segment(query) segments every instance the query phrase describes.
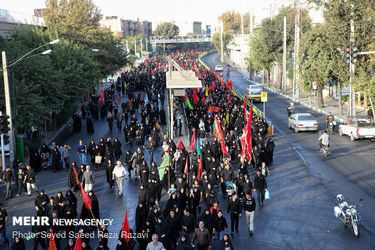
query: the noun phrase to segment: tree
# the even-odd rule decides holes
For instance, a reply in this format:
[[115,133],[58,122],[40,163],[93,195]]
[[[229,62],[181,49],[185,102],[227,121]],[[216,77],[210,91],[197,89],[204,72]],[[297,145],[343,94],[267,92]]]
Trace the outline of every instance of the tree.
[[[220,52],[221,50],[221,36],[220,32],[216,32],[218,33],[214,33],[212,37],[212,41],[216,49]],[[228,33],[223,33],[223,46],[224,54],[227,50],[227,46],[231,40],[232,38],[232,36]]]
[[317,84],[318,103],[318,107],[324,107],[323,95],[322,91],[325,83],[332,79],[334,70],[334,66],[336,63],[333,59],[336,53],[335,49],[331,46],[327,46],[327,41],[331,35],[332,35],[327,27],[321,24],[316,24],[312,29],[305,33],[301,40],[300,57],[299,55],[300,60],[302,80],[305,90],[311,90],[313,81]]
[[[241,19],[241,14],[232,10],[233,11],[227,11],[223,13],[218,17],[219,21],[223,22],[224,33],[242,34]],[[249,13],[245,13],[243,17],[244,31],[245,34],[249,34],[250,32],[249,28],[250,24],[250,17]]]
[[46,8],[44,9],[42,14],[46,21],[47,29],[51,32],[56,32],[57,35],[84,46],[89,50],[94,49],[99,49],[99,53],[94,58],[100,66],[101,74],[105,77],[122,67],[126,62],[125,55],[119,40],[115,38],[109,29],[100,26],[100,21],[102,17],[99,10],[94,4],[92,0],[46,0]]
[[173,37],[179,35],[179,27],[176,25],[170,22],[163,22],[159,24],[158,25],[153,34],[154,36],[158,36]]

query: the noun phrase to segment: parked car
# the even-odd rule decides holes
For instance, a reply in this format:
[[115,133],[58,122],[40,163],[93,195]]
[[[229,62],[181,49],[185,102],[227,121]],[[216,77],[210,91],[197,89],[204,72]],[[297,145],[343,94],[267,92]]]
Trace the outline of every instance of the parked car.
[[366,119],[357,119],[339,126],[339,134],[340,136],[347,135],[351,137],[349,138],[353,141],[357,139],[371,139],[375,138],[375,124]]
[[295,133],[297,133],[300,131],[310,131],[317,132],[318,128],[318,123],[316,119],[314,118],[312,114],[308,113],[294,113],[296,114],[290,116],[288,119],[288,125],[289,129],[294,129]]
[[218,72],[223,72],[223,66],[221,65],[216,65],[215,67],[215,71]]

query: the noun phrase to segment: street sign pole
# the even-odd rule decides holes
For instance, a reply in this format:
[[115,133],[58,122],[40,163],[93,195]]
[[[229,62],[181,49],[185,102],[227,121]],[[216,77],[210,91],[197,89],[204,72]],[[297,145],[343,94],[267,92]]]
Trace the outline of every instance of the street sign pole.
[[266,102],[263,102],[263,108],[264,118],[266,118]]
[[6,167],[5,166],[5,159],[4,144],[4,134],[1,134],[1,144],[2,148],[1,152],[2,160],[2,171],[5,171]]

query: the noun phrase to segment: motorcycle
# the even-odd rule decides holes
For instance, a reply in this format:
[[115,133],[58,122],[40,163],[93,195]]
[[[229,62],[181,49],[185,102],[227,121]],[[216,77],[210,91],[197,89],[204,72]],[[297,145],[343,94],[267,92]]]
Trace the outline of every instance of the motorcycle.
[[348,204],[344,199],[343,195],[340,194],[336,196],[339,203],[339,205],[334,207],[334,212],[335,216],[341,220],[344,224],[346,229],[349,227],[353,228],[354,235],[359,238],[360,232],[359,226],[360,222],[360,218],[361,220],[359,209],[358,207],[359,203],[363,200],[362,197],[356,205],[348,205]]
[[331,152],[330,153],[330,149],[329,145],[322,145],[322,146],[321,150],[323,154],[325,157],[329,157]]

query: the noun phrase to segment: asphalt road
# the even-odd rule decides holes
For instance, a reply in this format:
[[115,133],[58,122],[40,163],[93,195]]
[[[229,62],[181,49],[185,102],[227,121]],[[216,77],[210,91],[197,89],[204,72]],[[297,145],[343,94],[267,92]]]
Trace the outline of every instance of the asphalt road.
[[[256,228],[261,227],[266,232],[264,242],[260,241],[258,236],[252,239],[267,248],[296,249],[375,249],[374,235],[375,229],[375,217],[373,211],[375,211],[375,145],[372,141],[362,140],[353,142],[347,137],[340,137],[337,133],[331,137],[332,156],[326,159],[319,152],[318,133],[302,132],[296,134],[288,128],[287,114],[288,100],[276,94],[268,93],[268,101],[266,105],[266,117],[275,127],[276,154],[275,161],[269,180],[272,198],[268,209],[272,209],[274,213],[265,216],[263,210],[256,216],[257,222]],[[360,207],[362,218],[360,239],[355,239],[351,231],[346,231],[341,223],[334,217],[333,208],[337,202],[335,196],[341,192],[348,200],[355,204],[362,196],[364,200]],[[241,72],[232,69],[230,75],[235,89],[242,94],[246,94],[250,82],[243,78]],[[296,105],[296,112],[311,112],[319,123],[319,130],[325,130],[325,117],[300,105]],[[212,69],[216,64],[220,64],[218,53],[214,53],[202,58]],[[262,110],[262,104],[255,105]]]
[[[263,209],[255,212],[255,225],[254,236],[250,239],[244,218],[240,218],[240,232],[234,235],[233,243],[235,249],[375,249],[374,232],[373,224],[375,220],[373,213],[375,204],[371,194],[374,190],[369,186],[365,189],[355,181],[359,178],[365,178],[369,185],[374,184],[373,173],[370,169],[374,164],[368,166],[353,164],[357,162],[351,155],[345,156],[343,152],[351,153],[359,151],[368,152],[355,157],[362,158],[359,162],[371,162],[368,150],[373,147],[371,143],[364,141],[353,143],[347,138],[341,138],[334,136],[332,158],[328,160],[323,160],[318,150],[317,134],[311,134],[306,133],[294,134],[286,128],[286,113],[287,101],[271,93],[267,107],[267,117],[276,125],[274,165],[270,168],[271,174],[267,181],[271,195],[271,199],[266,201]],[[109,189],[106,179],[104,170],[97,170],[95,174],[96,183],[94,187],[94,191],[98,198],[102,218],[114,219],[113,224],[108,228],[109,232],[117,232],[121,229],[126,208],[127,209],[130,227],[134,228],[135,211],[138,201],[138,182],[132,178],[124,183],[124,198],[118,198],[117,189],[113,190]],[[351,202],[363,196],[364,200],[361,210],[363,224],[360,228],[362,234],[358,240],[351,231],[346,231],[340,221],[334,217],[333,207],[336,203],[335,195],[341,191]],[[72,146],[71,159],[79,161],[75,149],[80,139],[87,143],[92,139],[97,142],[99,138],[118,137],[120,141],[124,142],[123,132],[118,132],[115,125],[112,134],[109,130],[105,120],[94,121],[95,135],[87,135],[84,122],[82,133],[66,136],[60,143],[65,143]],[[29,197],[19,197],[3,202],[10,218],[7,227],[7,234],[10,239],[13,231],[27,232],[31,227],[19,226],[12,226],[12,216],[35,215],[34,203],[35,195]],[[56,172],[44,171],[37,175],[36,179],[39,189],[44,188],[49,196],[55,196],[58,191],[67,191],[67,175],[65,171]],[[240,72],[231,72],[234,87],[244,94],[249,83],[242,78]],[[217,54],[208,56],[205,59],[211,67],[217,63]],[[161,161],[161,153],[160,148],[154,154],[155,161],[158,165]],[[109,239],[109,249],[115,249],[117,239]],[[134,151],[137,147],[123,144],[123,153],[130,148]],[[89,243],[94,250],[97,246],[97,240],[93,238]],[[226,207],[220,193],[220,207],[225,211]],[[354,168],[367,173],[355,173],[360,175],[351,176]],[[345,144],[350,145],[360,145],[354,148],[344,148]],[[27,249],[31,249],[31,241],[26,241]],[[79,198],[78,213],[83,201]],[[316,115],[322,125],[324,118]],[[340,150],[337,145],[340,140],[343,144]],[[338,172],[344,167],[345,173]],[[145,152],[146,162],[149,154]],[[336,157],[340,164],[335,164]],[[2,189],[1,197],[5,197]],[[303,110],[303,106],[296,109]]]

